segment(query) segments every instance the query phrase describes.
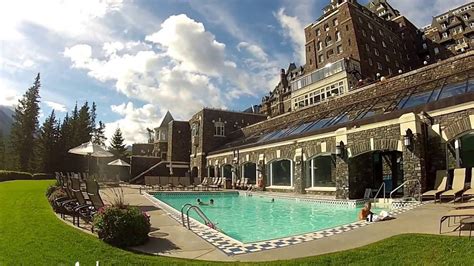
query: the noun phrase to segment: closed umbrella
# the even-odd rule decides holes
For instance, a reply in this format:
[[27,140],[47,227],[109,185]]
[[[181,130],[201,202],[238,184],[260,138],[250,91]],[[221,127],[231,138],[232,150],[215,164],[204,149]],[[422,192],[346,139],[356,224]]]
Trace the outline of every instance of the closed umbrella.
[[89,160],[90,157],[113,157],[113,154],[107,151],[101,146],[92,142],[93,141],[89,141],[69,150],[69,153],[81,155],[88,156],[88,173],[90,169]]

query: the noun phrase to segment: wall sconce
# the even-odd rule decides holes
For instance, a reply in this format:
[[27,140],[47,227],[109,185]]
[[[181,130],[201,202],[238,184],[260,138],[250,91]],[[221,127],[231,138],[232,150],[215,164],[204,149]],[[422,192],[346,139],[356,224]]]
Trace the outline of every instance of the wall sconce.
[[339,158],[343,158],[344,157],[345,145],[343,141],[340,141],[340,143],[336,145],[336,149],[335,152],[336,156],[341,157]]
[[407,128],[406,133],[403,138],[404,142],[404,146],[407,147],[411,147],[413,143],[413,134],[411,129],[408,129]]
[[302,161],[302,156],[301,155],[297,155],[295,158],[295,164],[297,165],[301,165]]

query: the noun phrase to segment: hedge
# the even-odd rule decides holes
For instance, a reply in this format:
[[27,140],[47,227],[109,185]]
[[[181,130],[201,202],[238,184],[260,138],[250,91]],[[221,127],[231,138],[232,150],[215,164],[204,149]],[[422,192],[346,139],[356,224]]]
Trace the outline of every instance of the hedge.
[[0,170],[0,182],[4,181],[15,180],[37,180],[54,179],[53,175],[49,174],[41,173],[32,174],[27,172],[13,171]]

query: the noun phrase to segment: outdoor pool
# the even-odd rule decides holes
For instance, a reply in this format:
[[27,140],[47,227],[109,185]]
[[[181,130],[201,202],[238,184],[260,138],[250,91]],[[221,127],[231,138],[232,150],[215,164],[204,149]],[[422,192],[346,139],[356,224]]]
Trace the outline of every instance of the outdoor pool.
[[[272,204],[270,197],[255,195],[251,197],[240,195],[236,193],[207,193],[203,194],[193,193],[155,193],[154,197],[179,211],[184,204],[189,203],[196,204],[197,197],[207,204],[210,199],[214,199],[214,205],[203,205],[199,206],[209,219],[225,234],[243,243],[249,243],[303,234],[317,231],[351,223],[357,221],[360,208],[353,208],[341,206],[334,204],[328,204],[277,198]],[[195,212],[191,210],[190,215],[199,222],[203,222]]]

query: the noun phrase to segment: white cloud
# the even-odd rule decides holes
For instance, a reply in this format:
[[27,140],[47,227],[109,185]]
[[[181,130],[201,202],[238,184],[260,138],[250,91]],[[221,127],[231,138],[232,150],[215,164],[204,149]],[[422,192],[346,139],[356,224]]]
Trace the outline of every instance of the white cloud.
[[18,89],[19,85],[6,79],[4,79],[0,77],[0,105],[8,106],[12,107],[16,105],[21,96],[19,92],[20,90]]
[[305,58],[305,45],[304,24],[295,16],[290,16],[285,13],[285,9],[281,8],[278,12],[274,14],[280,24],[283,29],[285,38],[287,38],[291,43],[294,51],[295,61],[299,64],[304,64]]
[[111,140],[116,128],[120,128],[126,144],[141,143],[147,142],[148,137],[146,128],[151,128],[156,125],[161,121],[161,112],[154,104],[147,104],[141,107],[135,108],[132,102],[124,103],[118,105],[112,105],[110,110],[124,117],[114,122],[106,123],[105,134],[109,142]]
[[240,42],[237,46],[237,48],[240,52],[241,49],[245,49],[248,52],[254,57],[259,60],[263,61],[267,61],[268,60],[268,56],[260,46],[246,42]]
[[46,101],[43,101],[45,104],[56,111],[61,112],[67,112],[67,109],[65,105],[56,102],[50,101],[44,100]]
[[79,35],[87,32],[85,25],[92,23],[92,19],[103,17],[106,13],[119,9],[122,5],[122,0],[102,0],[98,1],[94,0],[72,1],[53,0],[43,1],[37,1],[18,0],[14,1],[0,1],[0,36],[1,40],[12,40],[26,38],[21,31],[20,27],[26,23],[31,23],[63,34],[74,35]]

